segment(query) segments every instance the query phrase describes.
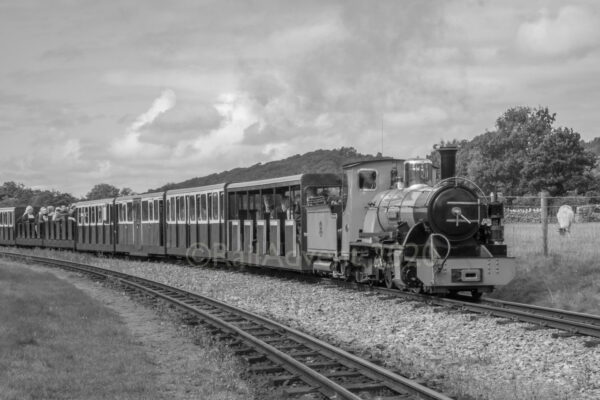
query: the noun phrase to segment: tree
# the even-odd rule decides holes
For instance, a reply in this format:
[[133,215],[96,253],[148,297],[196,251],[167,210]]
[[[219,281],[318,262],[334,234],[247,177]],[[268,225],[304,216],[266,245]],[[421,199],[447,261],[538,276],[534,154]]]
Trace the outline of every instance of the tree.
[[523,176],[529,190],[533,192],[538,192],[545,188],[552,195],[561,195],[570,190],[576,190],[580,193],[585,193],[589,188],[592,182],[591,171],[595,164],[595,157],[593,153],[584,150],[579,134],[568,128],[560,128],[554,130],[550,135],[546,135],[538,146],[531,151],[529,159],[524,163]]
[[107,198],[113,198],[119,196],[119,189],[111,184],[102,183],[94,186],[88,194],[87,192],[86,199],[91,200]]
[[508,109],[496,122],[496,131],[487,132],[476,137],[464,147],[459,155],[458,172],[467,176],[481,186],[485,192],[500,191],[510,195],[517,195],[547,189],[554,195],[559,195],[576,188],[586,191],[591,179],[589,171],[596,164],[593,155],[584,149],[579,134],[568,128],[553,128],[556,114],[551,114],[547,108],[532,109],[527,106]]
[[127,196],[131,195],[136,194],[131,188],[125,187],[121,189],[119,193],[119,196]]

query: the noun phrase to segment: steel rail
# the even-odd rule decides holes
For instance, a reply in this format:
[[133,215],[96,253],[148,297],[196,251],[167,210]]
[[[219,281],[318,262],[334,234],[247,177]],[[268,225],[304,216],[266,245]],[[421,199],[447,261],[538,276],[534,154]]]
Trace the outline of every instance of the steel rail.
[[474,301],[436,297],[378,287],[372,289],[378,292],[417,301],[422,301],[432,304],[478,313],[534,324],[542,327],[562,330],[574,334],[600,338],[600,316],[573,312],[569,311],[494,299],[483,299]]
[[[104,279],[112,279],[132,289],[166,301],[204,321],[222,332],[239,338],[242,342],[292,375],[280,376],[277,380],[295,380],[298,376],[308,387],[292,388],[291,393],[300,395],[314,391],[318,391],[329,398],[354,400],[361,398],[355,392],[374,390],[390,392],[390,398],[407,398],[441,400],[451,400],[450,398],[418,383],[299,331],[258,315],[210,298],[135,276],[94,266],[56,259],[0,251],[1,255],[91,274]],[[325,365],[339,365],[345,369],[347,375],[361,375],[363,380],[347,382],[336,382],[320,372],[309,363],[304,363],[293,357],[299,353],[300,346],[304,346],[325,360]],[[269,330],[264,336],[282,335],[286,341],[296,343],[292,348],[296,349],[296,353],[288,353],[250,333],[234,323],[228,321],[234,319],[242,326],[250,322]],[[215,315],[225,313],[226,317]],[[340,376],[345,375],[342,370]],[[260,329],[255,326],[253,330]],[[280,342],[284,339],[273,341]]]

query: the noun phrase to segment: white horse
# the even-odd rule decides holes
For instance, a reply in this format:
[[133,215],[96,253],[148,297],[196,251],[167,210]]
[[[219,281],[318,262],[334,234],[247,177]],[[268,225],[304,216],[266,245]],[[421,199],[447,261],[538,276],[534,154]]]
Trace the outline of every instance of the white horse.
[[571,206],[567,205],[562,205],[559,209],[557,213],[557,218],[559,226],[559,234],[563,237],[566,233],[570,233],[570,227],[573,222],[574,218],[574,212]]

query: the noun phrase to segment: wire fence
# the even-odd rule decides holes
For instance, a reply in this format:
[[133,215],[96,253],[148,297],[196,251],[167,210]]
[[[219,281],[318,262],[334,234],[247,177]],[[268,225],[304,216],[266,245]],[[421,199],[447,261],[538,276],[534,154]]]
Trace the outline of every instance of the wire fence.
[[[563,205],[569,205],[575,212],[575,223],[600,222],[600,197],[571,196],[559,197],[551,197],[547,196],[547,213],[548,223],[556,223],[558,210]],[[506,223],[542,223],[542,200],[541,196],[523,196],[521,197],[504,197],[504,214]]]
[[[537,196],[504,197],[504,206],[505,240],[509,248],[509,254],[516,256],[526,256],[532,254],[565,254],[580,255],[584,254],[600,258],[600,202],[600,197],[573,196],[555,197],[545,196],[541,194]],[[559,208],[564,205],[569,205],[574,213],[573,223],[568,230],[559,230],[557,215]]]

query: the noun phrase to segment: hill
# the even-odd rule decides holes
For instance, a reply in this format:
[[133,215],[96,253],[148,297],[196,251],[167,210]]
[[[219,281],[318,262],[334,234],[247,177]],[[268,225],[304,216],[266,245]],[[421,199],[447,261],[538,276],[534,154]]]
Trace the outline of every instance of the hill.
[[148,191],[160,191],[172,189],[194,187],[229,182],[239,182],[280,177],[305,173],[340,173],[343,165],[352,162],[372,159],[382,156],[378,154],[377,156],[361,154],[351,147],[343,147],[339,149],[327,150],[317,150],[300,155],[296,155],[280,160],[269,162],[264,164],[260,163],[244,168],[238,168],[205,176],[192,178],[178,183],[169,183],[161,187]]

